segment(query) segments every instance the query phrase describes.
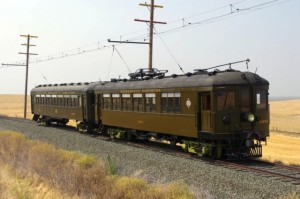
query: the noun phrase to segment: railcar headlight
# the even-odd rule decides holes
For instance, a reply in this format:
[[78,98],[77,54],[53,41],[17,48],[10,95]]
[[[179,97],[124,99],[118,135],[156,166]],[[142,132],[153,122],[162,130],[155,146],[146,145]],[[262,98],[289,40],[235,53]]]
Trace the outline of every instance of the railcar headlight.
[[246,147],[250,147],[253,146],[253,141],[251,140],[246,140],[245,143]]
[[227,115],[223,117],[223,123],[226,124],[230,124],[231,120],[230,116]]
[[254,114],[250,113],[249,113],[247,118],[249,122],[254,122],[255,118]]

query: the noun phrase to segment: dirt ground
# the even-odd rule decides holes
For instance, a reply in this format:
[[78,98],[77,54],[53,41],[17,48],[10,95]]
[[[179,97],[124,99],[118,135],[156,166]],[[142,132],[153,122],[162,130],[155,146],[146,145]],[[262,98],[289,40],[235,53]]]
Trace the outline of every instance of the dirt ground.
[[[300,165],[300,100],[287,100],[285,101],[270,101],[270,108],[271,112],[270,114],[271,118],[270,131],[271,129],[270,137],[267,141],[267,145],[263,147],[263,158],[272,161],[279,161],[288,164],[295,164]],[[16,117],[24,117],[24,95],[0,95],[0,115],[4,115]],[[30,119],[32,118],[30,106],[30,97],[28,96],[27,118]]]

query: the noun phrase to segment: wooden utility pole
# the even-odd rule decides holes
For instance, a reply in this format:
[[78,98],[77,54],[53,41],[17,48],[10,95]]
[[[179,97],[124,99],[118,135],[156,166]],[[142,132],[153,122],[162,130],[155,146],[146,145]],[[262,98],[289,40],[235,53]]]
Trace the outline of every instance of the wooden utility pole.
[[153,60],[153,35],[154,23],[166,24],[166,22],[160,22],[154,21],[154,8],[163,8],[163,6],[157,5],[154,4],[154,0],[151,0],[151,4],[145,4],[147,3],[141,4],[138,5],[143,6],[147,6],[149,8],[150,12],[150,20],[143,20],[135,19],[135,21],[144,22],[150,23],[149,28],[150,26],[149,37],[149,62],[148,66],[149,70],[152,70]]
[[167,24],[166,22],[162,22],[154,21],[154,9],[157,8],[163,8],[163,6],[157,5],[154,4],[154,0],[151,0],[151,4],[144,3],[140,3],[139,5],[148,7],[150,11],[150,20],[145,20],[135,19],[135,21],[141,22],[145,22],[150,24],[149,27],[150,28],[149,35],[149,42],[139,42],[121,41],[114,41],[109,39],[108,42],[123,43],[143,44],[149,44],[149,59],[148,66],[149,70],[152,70],[153,60],[153,34],[154,24],[156,23],[163,24]]
[[21,44],[27,47],[27,52],[25,53],[19,52],[19,54],[25,54],[26,56],[26,68],[25,85],[24,106],[24,117],[26,120],[27,108],[27,95],[28,79],[29,63],[29,56],[32,55],[38,55],[34,53],[30,53],[29,51],[31,46],[35,46],[36,45],[31,45],[30,43],[30,39],[33,38],[38,38],[37,36],[33,36],[28,34],[29,35],[19,35],[22,37],[26,37],[27,39],[27,43],[25,44]]
[[26,56],[26,64],[3,64],[2,62],[2,66],[26,66],[25,84],[25,88],[24,103],[24,119],[26,119],[27,109],[27,93],[28,81],[29,63],[29,56],[32,55],[37,55],[39,54],[31,53],[29,51],[31,46],[36,46],[30,44],[30,39],[33,38],[38,38],[37,36],[33,36],[28,34],[29,35],[19,35],[22,37],[26,37],[27,39],[27,43],[20,45],[23,45],[27,47],[27,52],[25,53],[19,52],[19,54],[25,54]]

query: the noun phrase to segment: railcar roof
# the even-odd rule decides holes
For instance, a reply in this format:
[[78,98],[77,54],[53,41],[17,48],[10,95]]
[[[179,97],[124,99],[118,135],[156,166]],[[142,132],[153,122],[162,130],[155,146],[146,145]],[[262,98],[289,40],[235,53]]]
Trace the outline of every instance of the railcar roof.
[[125,82],[121,81],[111,82],[103,84],[96,85],[95,91],[114,90],[118,90],[125,89],[123,90],[140,89],[153,89],[176,88],[198,87],[221,86],[244,85],[269,85],[269,82],[265,79],[256,74],[250,72],[230,71],[225,72],[221,72],[204,74],[194,74],[190,76],[185,75],[165,77],[160,79],[139,80],[135,81],[129,81]]
[[93,90],[98,84],[98,82],[93,82],[91,83],[81,83],[61,84],[45,85],[41,85],[36,87],[31,90],[31,93],[41,93],[46,92],[44,93],[59,92],[66,92],[81,93],[85,93],[90,90]]
[[265,79],[256,74],[249,72],[245,72],[230,70],[231,71],[214,72],[199,74],[192,74],[191,76],[183,75],[177,75],[165,77],[158,79],[157,78],[146,80],[137,80],[109,82],[78,83],[76,84],[44,85],[36,87],[31,90],[31,93],[37,93],[66,92],[81,93],[85,93],[90,90],[101,91],[112,90],[151,89],[177,88],[198,87],[228,86],[239,85],[269,85],[269,82]]

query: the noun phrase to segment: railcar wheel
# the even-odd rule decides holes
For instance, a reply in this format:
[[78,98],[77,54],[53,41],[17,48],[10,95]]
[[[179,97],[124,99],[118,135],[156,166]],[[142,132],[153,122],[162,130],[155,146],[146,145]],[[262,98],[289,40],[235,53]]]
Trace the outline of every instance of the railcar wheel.
[[51,126],[51,120],[46,120],[45,123],[46,126]]

